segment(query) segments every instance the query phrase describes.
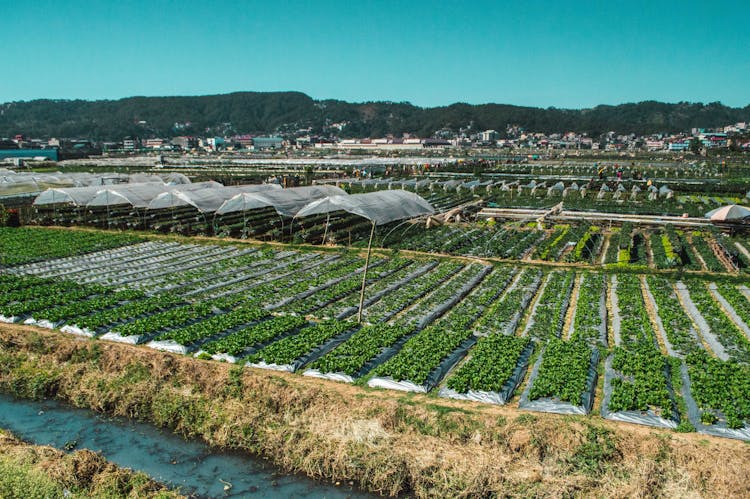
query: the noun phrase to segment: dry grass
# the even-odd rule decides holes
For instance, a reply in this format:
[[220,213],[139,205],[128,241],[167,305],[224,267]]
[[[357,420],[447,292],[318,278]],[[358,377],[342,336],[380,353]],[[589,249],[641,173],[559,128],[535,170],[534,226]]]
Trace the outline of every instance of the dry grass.
[[750,444],[695,434],[683,434],[606,421],[599,418],[526,413],[512,408],[370,389],[283,373],[249,369],[157,352],[141,347],[76,339],[54,332],[27,327],[1,325],[0,330],[0,389],[26,396],[53,396],[99,411],[151,421],[187,436],[199,437],[218,447],[243,449],[261,455],[288,470],[336,481],[357,481],[363,488],[388,495],[406,493],[418,496],[457,496],[513,495],[547,497],[589,496],[610,497],[750,497]]
[[72,497],[181,497],[155,482],[143,474],[119,467],[109,462],[100,455],[88,450],[80,450],[67,454],[52,447],[32,445],[19,440],[10,433],[0,430],[0,466],[4,472],[0,478],[0,495],[6,494],[10,497],[26,497],[63,495],[65,490]]

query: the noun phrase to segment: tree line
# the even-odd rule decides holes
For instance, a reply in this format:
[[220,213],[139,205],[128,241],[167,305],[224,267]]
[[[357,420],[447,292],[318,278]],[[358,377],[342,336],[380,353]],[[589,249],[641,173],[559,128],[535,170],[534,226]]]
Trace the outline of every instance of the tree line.
[[[653,101],[615,105],[602,105],[588,109],[539,108],[498,104],[474,105],[459,103],[441,107],[423,108],[404,102],[373,102],[353,103],[337,100],[315,100],[301,92],[239,92],[219,95],[160,97],[132,97],[115,100],[55,100],[43,99],[0,104],[0,138],[21,134],[37,138],[62,137],[101,140],[120,140],[125,137],[168,137],[182,135],[212,135],[289,133],[308,128],[314,135],[329,135],[333,133],[342,137],[379,137],[391,134],[398,136],[408,132],[421,137],[429,137],[439,130],[476,132],[489,129],[497,130],[503,137],[508,126],[518,126],[530,131],[548,133],[574,131],[596,137],[609,131],[642,135],[654,133],[687,131],[694,127],[716,127],[750,120],[750,105],[743,108],[732,108],[719,103],[665,103]],[[348,122],[341,132],[329,127],[332,123]]]

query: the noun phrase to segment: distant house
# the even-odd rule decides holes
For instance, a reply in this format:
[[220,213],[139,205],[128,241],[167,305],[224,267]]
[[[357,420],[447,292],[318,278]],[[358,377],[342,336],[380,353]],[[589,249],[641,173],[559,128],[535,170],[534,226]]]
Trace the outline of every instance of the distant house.
[[446,148],[451,146],[451,144],[448,140],[439,138],[428,138],[423,140],[422,144],[424,148]]
[[238,135],[233,138],[233,142],[239,145],[239,148],[246,149],[251,149],[253,146],[253,135],[243,134],[245,135]]
[[171,141],[173,147],[178,148],[184,151],[187,151],[198,148],[199,142],[197,138],[189,136],[177,136],[179,137],[174,137]]
[[666,147],[664,141],[660,140],[648,140],[645,142],[645,146],[648,151],[657,151],[662,150]]
[[489,143],[493,142],[493,143],[499,138],[499,134],[497,131],[493,130],[486,130],[482,132],[481,132],[479,137],[482,143]]
[[253,137],[253,146],[254,150],[277,149],[283,147],[283,139],[279,137]]
[[165,148],[166,140],[159,138],[150,138],[145,141],[144,146],[145,148],[158,150]]
[[123,140],[123,150],[128,151],[132,151],[139,150],[141,146],[140,139],[128,137]]

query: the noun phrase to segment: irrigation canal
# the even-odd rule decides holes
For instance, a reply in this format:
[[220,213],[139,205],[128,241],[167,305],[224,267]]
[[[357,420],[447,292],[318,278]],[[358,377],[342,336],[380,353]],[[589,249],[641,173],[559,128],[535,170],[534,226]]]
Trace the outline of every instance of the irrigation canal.
[[48,445],[61,449],[72,446],[77,449],[86,448],[96,451],[115,464],[143,472],[155,479],[172,487],[178,487],[182,493],[199,497],[338,498],[370,496],[347,485],[339,486],[315,481],[299,475],[285,474],[264,461],[245,454],[214,451],[202,442],[187,440],[148,424],[104,416],[87,410],[74,408],[57,401],[26,401],[0,394],[0,427],[11,431],[20,438],[33,444]]

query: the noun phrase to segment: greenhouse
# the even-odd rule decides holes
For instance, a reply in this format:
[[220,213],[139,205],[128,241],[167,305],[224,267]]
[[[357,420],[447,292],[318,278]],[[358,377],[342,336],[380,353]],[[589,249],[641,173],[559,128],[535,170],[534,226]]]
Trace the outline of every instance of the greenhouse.
[[316,185],[314,186],[291,188],[267,191],[259,193],[249,192],[240,193],[225,202],[217,209],[216,214],[220,215],[237,212],[242,212],[271,206],[279,215],[287,217],[294,217],[301,208],[316,200],[331,196],[347,196],[346,192],[337,187],[328,185]]
[[94,186],[63,188],[51,188],[44,191],[32,203],[37,206],[67,204],[75,206],[86,206],[102,189],[101,185]]
[[146,208],[150,202],[158,195],[169,190],[169,189],[164,183],[152,183],[126,184],[120,186],[114,186],[100,190],[92,200],[87,203],[87,207],[106,207],[118,205],[126,205],[138,208]]
[[304,207],[297,213],[297,217],[303,217],[318,214],[329,213],[339,211],[344,211],[358,215],[367,219],[377,225],[383,225],[395,221],[433,214],[435,209],[423,198],[411,192],[402,190],[393,190],[343,196],[339,195],[324,198],[313,202]]
[[[85,172],[77,173],[17,173],[7,170],[0,174],[0,196],[35,195],[49,188],[60,188],[94,186],[110,185],[128,183],[163,182],[162,178],[156,175],[107,173],[94,174]],[[173,174],[168,177],[168,181],[174,184],[191,182],[183,174]]]
[[148,205],[148,210],[153,210],[173,208],[190,205],[202,213],[214,213],[226,201],[239,194],[253,192],[263,192],[282,188],[276,184],[258,184],[227,187],[215,182],[207,182],[203,184],[211,184],[199,189],[173,189],[158,195]]

